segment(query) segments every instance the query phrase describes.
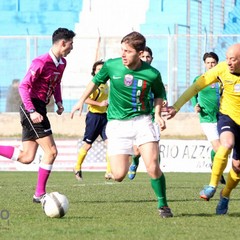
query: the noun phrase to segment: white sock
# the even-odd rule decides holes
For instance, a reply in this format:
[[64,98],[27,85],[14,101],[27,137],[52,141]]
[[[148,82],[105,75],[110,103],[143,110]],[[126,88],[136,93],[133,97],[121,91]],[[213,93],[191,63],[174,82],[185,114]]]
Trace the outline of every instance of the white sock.
[[40,162],[42,163],[39,164],[39,168],[40,167],[43,169],[51,171],[53,166],[52,164],[48,164]]
[[16,161],[17,161],[20,153],[20,149],[17,147],[15,147],[14,150],[13,154],[11,158],[11,160]]

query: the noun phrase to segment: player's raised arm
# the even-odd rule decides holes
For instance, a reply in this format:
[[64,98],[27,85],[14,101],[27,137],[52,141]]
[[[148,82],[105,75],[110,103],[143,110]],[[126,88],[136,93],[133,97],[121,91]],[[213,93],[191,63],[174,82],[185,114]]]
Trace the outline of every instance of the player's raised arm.
[[182,106],[186,103],[201,90],[208,85],[209,85],[214,81],[205,81],[205,76],[203,75],[201,76],[200,76],[198,80],[194,83],[187,89],[185,91],[178,99],[174,104],[173,106],[169,106],[167,109],[167,114],[165,114],[168,120],[174,117],[179,110],[180,110]]
[[83,105],[85,101],[91,94],[92,93],[97,89],[98,85],[97,85],[91,81],[87,86],[79,101],[74,105],[70,114],[71,119],[73,118],[75,111],[79,110],[79,115],[81,115],[82,111]]

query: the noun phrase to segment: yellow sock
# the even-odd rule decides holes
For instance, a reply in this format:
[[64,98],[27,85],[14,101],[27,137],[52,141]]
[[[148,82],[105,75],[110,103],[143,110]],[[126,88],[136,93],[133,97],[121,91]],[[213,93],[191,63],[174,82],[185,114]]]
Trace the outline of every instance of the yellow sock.
[[75,166],[75,170],[77,171],[81,170],[81,166],[87,154],[87,152],[84,148],[80,148],[77,159],[77,162]]
[[223,188],[222,192],[222,196],[227,197],[225,198],[229,198],[231,192],[238,184],[240,180],[240,174],[235,173],[233,169],[231,167],[231,171],[230,169],[227,179],[226,186]]
[[106,160],[107,164],[106,171],[107,173],[111,173],[111,169],[110,162],[107,152],[106,155]]
[[214,158],[212,169],[212,171],[210,183],[209,185],[215,187],[217,187],[218,183],[223,172],[227,165],[228,159],[228,155],[230,154],[231,150],[226,148],[222,146],[220,146],[216,153],[215,157]]

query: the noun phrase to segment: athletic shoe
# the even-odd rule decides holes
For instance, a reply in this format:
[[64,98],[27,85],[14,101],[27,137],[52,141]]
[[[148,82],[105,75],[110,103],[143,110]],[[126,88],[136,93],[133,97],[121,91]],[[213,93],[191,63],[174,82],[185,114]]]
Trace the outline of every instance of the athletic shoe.
[[226,184],[226,182],[224,176],[222,175],[219,182],[224,185]]
[[136,173],[138,166],[134,164],[131,164],[129,168],[128,174],[128,178],[131,180],[133,180],[135,178],[136,174]]
[[216,188],[215,188],[211,186],[205,186],[203,190],[201,191],[200,192],[200,198],[205,199],[203,200],[209,201],[211,197],[212,198],[213,197],[216,191]]
[[114,178],[112,174],[113,173],[110,173],[106,172],[105,175],[105,179],[108,180],[112,180],[110,179],[114,180]]
[[226,214],[228,210],[229,198],[223,197],[222,195],[222,191],[220,194],[220,199],[218,204],[216,208],[216,214],[218,215],[222,215]]
[[162,207],[158,209],[159,213],[159,214],[162,218],[166,218],[173,217],[173,215],[170,208],[166,206],[164,207]]
[[46,195],[47,194],[44,194],[40,196],[33,195],[33,203],[41,203],[44,198]]
[[77,170],[73,169],[75,176],[75,177],[78,181],[82,181],[83,179],[82,175],[82,171],[81,170],[75,171]]

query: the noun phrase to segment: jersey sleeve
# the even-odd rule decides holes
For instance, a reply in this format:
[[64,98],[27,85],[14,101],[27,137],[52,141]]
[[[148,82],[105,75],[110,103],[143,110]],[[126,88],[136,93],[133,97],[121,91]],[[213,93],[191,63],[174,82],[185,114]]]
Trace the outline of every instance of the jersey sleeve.
[[30,93],[33,83],[33,82],[37,80],[39,75],[40,75],[43,65],[41,62],[42,61],[33,61],[31,64],[31,65],[25,76],[21,82],[19,86],[19,93],[26,110],[28,111],[35,108],[31,100]]
[[59,81],[59,84],[56,86],[54,94],[54,98],[56,103],[61,102],[62,104],[62,98],[61,89],[61,85]]
[[[198,102],[198,94],[194,95],[191,99],[191,103],[194,108]],[[199,77],[199,76],[195,78],[193,82],[194,84],[196,81]]]
[[110,77],[109,76],[107,64],[107,63],[106,61],[98,73],[93,77],[92,82],[97,85],[104,84],[107,82]]
[[[58,83],[55,88],[54,95],[55,103],[61,102],[62,103],[63,103],[62,96],[61,82],[63,74],[62,76],[61,74],[61,78],[58,82]],[[64,71],[67,65],[66,59],[63,58],[62,61],[64,62],[64,66],[63,71]]]
[[182,106],[187,102],[200,91],[207,86],[215,82],[218,82],[218,69],[216,68],[212,68],[204,74],[202,75],[182,94],[174,104],[173,106],[177,112],[178,111],[179,111]]
[[152,88],[151,86],[151,91],[154,95],[154,98],[161,98],[165,100],[167,99],[166,95],[166,91],[162,81],[161,75],[162,74],[158,73],[157,77],[153,83]]

